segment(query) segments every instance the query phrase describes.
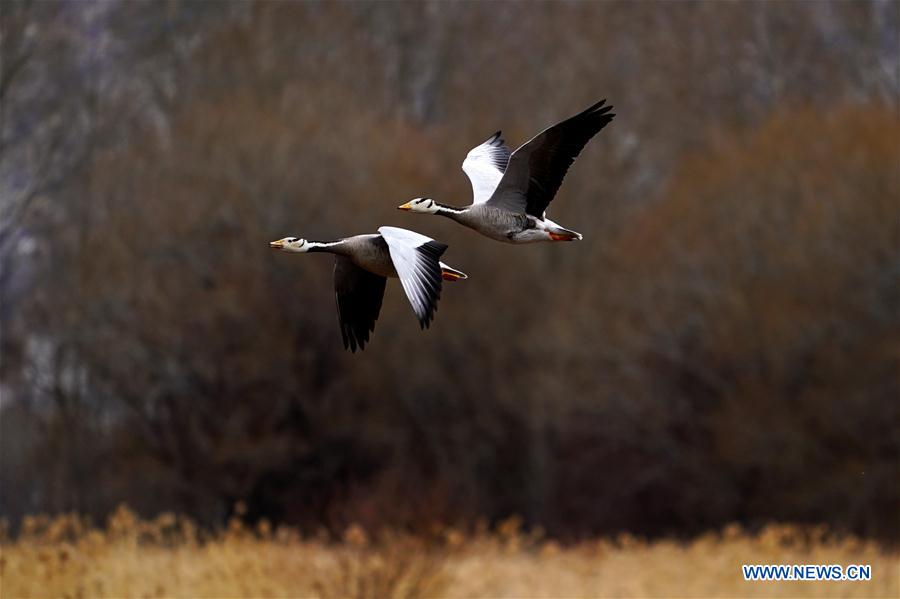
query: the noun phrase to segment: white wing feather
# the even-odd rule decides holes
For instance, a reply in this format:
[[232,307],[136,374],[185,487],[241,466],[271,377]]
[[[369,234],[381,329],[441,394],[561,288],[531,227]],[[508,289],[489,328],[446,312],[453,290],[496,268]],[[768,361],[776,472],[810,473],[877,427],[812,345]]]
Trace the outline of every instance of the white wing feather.
[[491,196],[499,183],[504,173],[510,157],[510,151],[501,137],[501,131],[497,133],[480,145],[471,150],[462,164],[462,168],[470,180],[473,190],[473,204],[486,202]]
[[396,244],[401,247],[405,247],[414,249],[426,243],[434,240],[426,236],[413,231],[401,228],[388,226],[381,226],[378,231],[389,245]]
[[394,227],[382,226],[378,230],[388,246],[391,258],[405,293],[423,328],[428,326],[431,320],[440,295],[442,279],[439,258],[447,246],[430,238],[412,231]]

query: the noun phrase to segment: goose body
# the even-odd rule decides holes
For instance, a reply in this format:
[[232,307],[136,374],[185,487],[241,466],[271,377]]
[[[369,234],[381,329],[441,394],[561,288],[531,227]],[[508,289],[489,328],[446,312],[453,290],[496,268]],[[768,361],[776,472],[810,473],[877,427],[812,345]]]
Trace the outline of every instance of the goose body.
[[463,170],[469,178],[473,189],[473,203],[462,208],[439,203],[430,198],[417,198],[398,207],[398,209],[445,216],[490,238],[509,243],[527,243],[543,241],[570,241],[583,239],[581,234],[563,227],[546,217],[546,210],[558,190],[569,167],[589,140],[612,120],[611,106],[604,106],[604,99],[579,114],[546,129],[511,153],[499,131],[483,143],[470,151],[463,163]]
[[473,205],[462,209],[436,204],[439,208],[438,214],[445,216],[492,239],[503,242],[519,244],[553,240],[551,234],[574,239],[582,239],[580,234],[562,227],[545,216],[541,218],[525,213],[517,212],[483,203]]
[[443,263],[439,259],[448,246],[412,231],[393,227],[380,227],[377,234],[359,235],[326,242],[287,237],[270,243],[271,247],[289,252],[321,252],[335,254],[334,283],[340,325],[344,346],[353,352],[364,349],[379,315],[387,278],[398,278],[410,302],[422,328],[428,328],[434,316],[444,280],[451,281],[468,278],[465,274]]

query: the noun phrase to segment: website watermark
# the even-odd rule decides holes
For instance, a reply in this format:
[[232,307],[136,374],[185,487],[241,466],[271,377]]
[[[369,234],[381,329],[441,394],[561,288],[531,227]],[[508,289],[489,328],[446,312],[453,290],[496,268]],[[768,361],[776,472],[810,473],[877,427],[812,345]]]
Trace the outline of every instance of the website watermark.
[[797,564],[793,565],[779,564],[742,564],[743,577],[747,581],[866,581],[871,580],[871,565],[865,564],[844,566],[837,564]]

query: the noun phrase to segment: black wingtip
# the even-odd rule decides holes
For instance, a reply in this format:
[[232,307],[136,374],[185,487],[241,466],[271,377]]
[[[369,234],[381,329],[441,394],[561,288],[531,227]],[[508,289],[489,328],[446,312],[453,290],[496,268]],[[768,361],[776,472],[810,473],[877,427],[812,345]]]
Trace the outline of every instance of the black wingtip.
[[616,114],[612,113],[613,107],[612,105],[604,105],[606,101],[605,99],[596,104],[582,114],[593,123],[593,127],[596,133],[612,121]]
[[433,255],[435,259],[439,259],[449,246],[441,242],[434,240],[430,240],[417,248],[418,251],[426,255],[426,256]]
[[357,334],[357,341],[360,352],[364,350],[366,343],[368,343],[370,339],[369,331],[363,330],[361,334]]
[[364,339],[362,336],[358,336],[352,329],[348,330],[343,328],[341,330],[344,349],[349,351],[354,354],[358,351],[363,351],[365,344],[368,340],[368,335]]
[[429,329],[430,325],[433,321],[434,317],[434,313],[436,312],[436,305],[433,310],[423,318],[419,319],[421,330]]
[[603,114],[607,113],[613,109],[613,105],[605,105],[607,100],[606,97],[598,102],[592,105],[580,114],[588,115],[589,113],[591,116]]
[[[430,314],[429,314],[423,318],[419,318],[419,323],[422,330],[429,329],[431,324],[434,319],[434,315],[437,310],[436,304],[433,309]],[[435,301],[439,301],[439,295],[438,297]]]

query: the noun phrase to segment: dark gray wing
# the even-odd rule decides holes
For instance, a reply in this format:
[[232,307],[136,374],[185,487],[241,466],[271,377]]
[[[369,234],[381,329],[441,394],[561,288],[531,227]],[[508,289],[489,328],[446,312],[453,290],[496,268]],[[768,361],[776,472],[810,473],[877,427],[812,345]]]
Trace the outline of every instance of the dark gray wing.
[[515,212],[524,213],[541,218],[558,190],[569,167],[589,140],[611,121],[615,115],[609,112],[612,106],[604,106],[604,99],[581,113],[546,129],[512,153],[506,170],[488,204]]
[[349,348],[354,354],[358,346],[361,351],[369,338],[370,331],[374,331],[375,323],[379,315],[387,279],[356,266],[349,258],[339,255],[335,257],[334,282],[340,326],[345,349]]

